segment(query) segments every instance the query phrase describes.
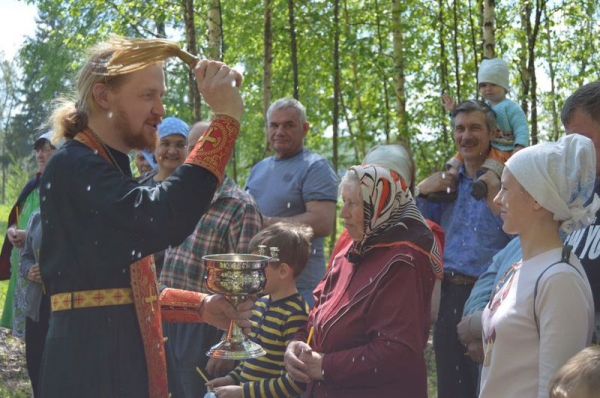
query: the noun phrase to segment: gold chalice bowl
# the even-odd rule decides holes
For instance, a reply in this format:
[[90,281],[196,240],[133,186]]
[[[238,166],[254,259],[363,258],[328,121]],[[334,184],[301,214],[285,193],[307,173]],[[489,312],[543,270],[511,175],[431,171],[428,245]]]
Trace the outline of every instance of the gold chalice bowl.
[[[207,271],[206,285],[208,290],[214,293],[222,294],[234,308],[246,299],[248,295],[258,293],[263,290],[266,283],[266,275],[264,270],[269,261],[277,261],[277,248],[271,248],[271,257],[264,255],[264,249],[261,248],[261,254],[220,254],[203,256],[204,263]],[[207,352],[208,356],[217,358],[237,360],[260,357],[267,354],[261,346],[247,339],[235,322],[232,319],[227,335]]]

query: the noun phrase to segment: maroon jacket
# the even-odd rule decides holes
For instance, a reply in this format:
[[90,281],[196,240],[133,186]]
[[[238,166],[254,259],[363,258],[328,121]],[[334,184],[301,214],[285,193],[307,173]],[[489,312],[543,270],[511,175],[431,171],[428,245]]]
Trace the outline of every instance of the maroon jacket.
[[310,314],[308,324],[296,336],[298,340],[306,339],[307,332],[314,324],[314,333],[311,346],[316,352],[325,353],[323,361],[324,380],[307,385],[307,397],[349,398],[356,397],[397,397],[416,398],[427,397],[427,374],[423,352],[429,336],[431,299],[435,278],[427,256],[409,245],[402,244],[397,246],[376,248],[369,251],[358,265],[353,265],[344,257],[349,245],[333,258],[327,274],[315,291],[316,303]]

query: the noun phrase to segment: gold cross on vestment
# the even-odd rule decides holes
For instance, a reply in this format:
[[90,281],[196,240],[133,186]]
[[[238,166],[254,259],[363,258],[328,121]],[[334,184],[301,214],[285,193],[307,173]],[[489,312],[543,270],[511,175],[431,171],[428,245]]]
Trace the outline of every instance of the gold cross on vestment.
[[218,139],[213,137],[208,133],[209,134],[205,134],[199,141],[198,146],[199,149],[202,148],[207,141],[214,145],[218,142]]
[[153,302],[158,300],[156,295],[153,295],[153,291],[152,286],[148,286],[148,290],[149,296],[145,297],[144,300],[147,303],[153,303],[151,304],[152,312],[154,313],[155,311]]

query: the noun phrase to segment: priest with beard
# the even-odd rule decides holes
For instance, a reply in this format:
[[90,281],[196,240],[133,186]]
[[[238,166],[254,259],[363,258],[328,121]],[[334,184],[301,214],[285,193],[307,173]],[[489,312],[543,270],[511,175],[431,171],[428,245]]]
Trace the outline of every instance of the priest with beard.
[[[168,397],[164,345],[161,322],[204,322],[226,329],[230,319],[235,318],[240,326],[249,331],[252,300],[242,303],[237,311],[220,296],[166,288],[157,286],[152,253],[180,244],[192,231],[210,204],[238,134],[243,105],[239,89],[242,76],[221,62],[194,59],[175,44],[161,39],[129,39],[114,37],[92,50],[79,75],[74,101],[63,100],[51,116],[56,138],[64,138],[68,141],[48,164],[41,183],[42,243],[40,253],[40,269],[45,288],[51,298],[52,315],[42,365],[40,387],[41,397]],[[175,55],[193,67],[198,89],[215,115],[210,127],[182,165],[158,187],[142,187],[133,179],[127,153],[134,149],[154,150],[157,138],[157,127],[165,113],[162,98],[166,91],[162,60]]]

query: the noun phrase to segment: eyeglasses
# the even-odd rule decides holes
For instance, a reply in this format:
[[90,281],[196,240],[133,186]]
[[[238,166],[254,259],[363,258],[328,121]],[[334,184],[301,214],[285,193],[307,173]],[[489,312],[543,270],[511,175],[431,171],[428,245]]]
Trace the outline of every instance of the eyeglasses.
[[43,147],[34,149],[34,152],[37,154],[42,153],[47,154],[57,149],[51,146],[45,146]]
[[187,148],[187,142],[183,141],[170,142],[168,141],[160,141],[159,146],[159,147],[163,149],[167,149],[167,150],[172,147],[178,150],[184,149]]

